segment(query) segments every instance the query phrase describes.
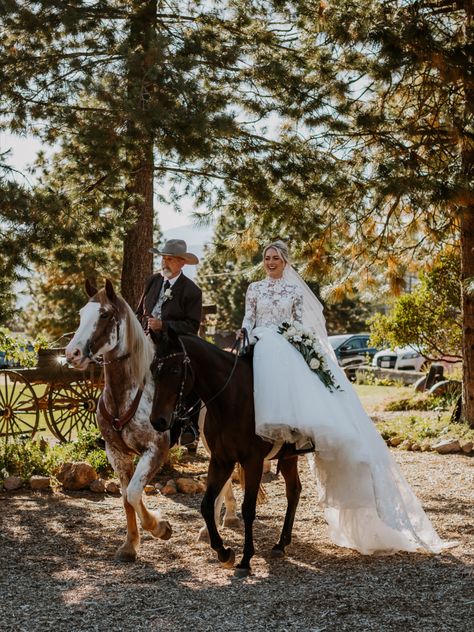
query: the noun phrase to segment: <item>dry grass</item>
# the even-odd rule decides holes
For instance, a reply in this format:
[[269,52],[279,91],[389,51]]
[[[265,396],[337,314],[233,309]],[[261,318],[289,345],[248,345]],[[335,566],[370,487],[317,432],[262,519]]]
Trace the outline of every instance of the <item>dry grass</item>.
[[[2,571],[0,577],[2,608],[0,628],[3,632],[85,631],[136,632],[148,630],[205,632],[276,631],[414,631],[467,630],[473,614],[473,498],[474,458],[401,452],[394,453],[442,537],[459,540],[459,546],[439,556],[401,554],[387,558],[368,558],[331,545],[326,536],[324,520],[313,502],[313,489],[304,460],[301,460],[304,490],[295,525],[294,540],[284,560],[271,561],[268,552],[279,536],[285,505],[283,480],[271,474],[266,484],[269,502],[259,507],[255,531],[256,551],[251,578],[236,581],[232,572],[221,568],[210,548],[194,541],[202,523],[199,511],[200,498],[181,495],[169,498],[157,496],[148,499],[173,523],[173,538],[165,543],[144,535],[139,561],[129,566],[114,562],[114,552],[124,536],[124,520],[120,498],[81,493],[47,495],[29,492],[0,497]],[[242,532],[224,530],[225,540],[241,554]],[[193,464],[179,466],[196,474],[203,470],[206,462],[198,460]]]

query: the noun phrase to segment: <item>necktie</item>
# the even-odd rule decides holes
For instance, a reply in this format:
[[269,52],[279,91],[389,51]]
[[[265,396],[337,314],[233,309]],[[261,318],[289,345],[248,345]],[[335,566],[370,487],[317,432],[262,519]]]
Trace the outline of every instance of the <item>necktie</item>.
[[166,280],[164,284],[164,291],[168,290],[170,287],[170,281],[168,280]]

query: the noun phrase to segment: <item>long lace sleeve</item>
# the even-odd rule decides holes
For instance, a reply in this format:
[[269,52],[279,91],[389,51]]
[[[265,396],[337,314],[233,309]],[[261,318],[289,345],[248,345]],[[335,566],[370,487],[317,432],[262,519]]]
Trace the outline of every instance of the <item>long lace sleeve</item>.
[[252,330],[254,329],[256,322],[257,294],[255,290],[255,284],[251,283],[248,287],[245,300],[245,313],[244,318],[242,324],[242,328],[246,328],[250,338],[252,341]]
[[295,295],[293,304],[292,309],[292,314],[293,320],[303,325],[303,296],[302,292],[298,289]]

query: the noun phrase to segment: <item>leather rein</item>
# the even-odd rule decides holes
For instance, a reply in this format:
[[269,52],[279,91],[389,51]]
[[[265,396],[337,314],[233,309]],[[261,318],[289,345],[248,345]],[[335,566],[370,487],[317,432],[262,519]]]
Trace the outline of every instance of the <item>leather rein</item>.
[[[136,413],[143,393],[143,386],[138,389],[130,408],[126,412],[118,417],[111,414],[106,408],[104,400],[104,395],[107,390],[106,387],[100,396],[97,407],[100,413],[116,432],[121,432],[124,426],[129,423]],[[126,360],[130,357],[130,352],[109,360],[104,360],[103,357],[95,357],[90,348],[90,341],[88,341],[86,347],[87,352],[86,357],[92,362],[102,367]],[[114,313],[113,319],[116,326],[116,330],[117,340],[119,340],[120,324]]]

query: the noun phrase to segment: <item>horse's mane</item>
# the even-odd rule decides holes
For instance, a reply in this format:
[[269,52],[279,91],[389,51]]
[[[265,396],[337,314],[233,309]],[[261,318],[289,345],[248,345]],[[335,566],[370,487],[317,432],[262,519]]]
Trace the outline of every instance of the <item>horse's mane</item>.
[[131,378],[139,384],[143,383],[147,372],[153,359],[154,350],[153,345],[148,336],[146,336],[138,319],[135,314],[126,301],[122,298],[118,297],[126,313],[126,323],[124,343],[130,355],[130,364]]

